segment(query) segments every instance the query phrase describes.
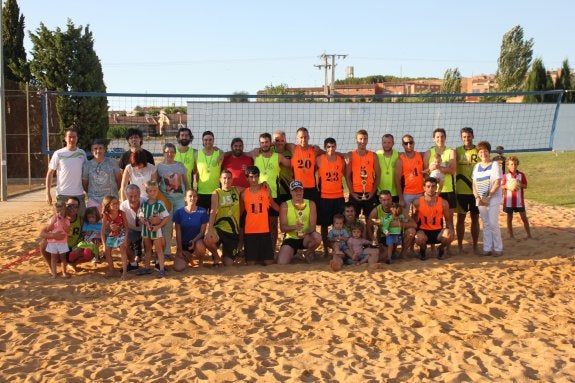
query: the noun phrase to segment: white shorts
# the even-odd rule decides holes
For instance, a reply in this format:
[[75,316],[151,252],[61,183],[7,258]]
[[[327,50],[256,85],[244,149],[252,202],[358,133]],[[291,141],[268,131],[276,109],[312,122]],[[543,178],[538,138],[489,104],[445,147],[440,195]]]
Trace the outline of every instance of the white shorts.
[[67,243],[58,243],[50,242],[48,243],[47,244],[46,251],[52,254],[65,254],[70,251],[70,250]]

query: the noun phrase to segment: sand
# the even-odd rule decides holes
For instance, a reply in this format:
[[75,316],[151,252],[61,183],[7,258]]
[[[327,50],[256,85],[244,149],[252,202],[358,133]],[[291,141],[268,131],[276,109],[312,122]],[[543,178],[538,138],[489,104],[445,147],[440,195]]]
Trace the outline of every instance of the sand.
[[[504,255],[498,258],[480,257],[469,253],[440,260],[405,259],[371,272],[363,266],[349,267],[334,274],[324,262],[283,266],[191,269],[181,273],[169,272],[166,280],[130,275],[127,281],[104,279],[105,265],[85,264],[69,279],[50,280],[46,265],[36,253],[0,273],[0,382],[185,382],[196,381],[223,382],[381,382],[524,382],[574,382],[575,374],[575,211],[529,202],[528,209],[535,240],[508,240],[504,229]],[[41,203],[24,199],[19,201],[2,203],[0,257],[2,267],[37,249],[37,233],[51,212]],[[525,237],[517,217],[516,237]]]

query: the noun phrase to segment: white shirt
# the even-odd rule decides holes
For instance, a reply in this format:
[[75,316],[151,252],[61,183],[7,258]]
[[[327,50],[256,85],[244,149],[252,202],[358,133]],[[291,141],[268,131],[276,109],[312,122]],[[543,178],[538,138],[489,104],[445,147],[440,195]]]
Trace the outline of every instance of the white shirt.
[[76,196],[83,196],[84,192],[82,184],[82,168],[87,159],[86,154],[82,149],[77,148],[76,150],[71,151],[65,147],[54,152],[49,164],[49,169],[56,171],[57,177],[57,195]]

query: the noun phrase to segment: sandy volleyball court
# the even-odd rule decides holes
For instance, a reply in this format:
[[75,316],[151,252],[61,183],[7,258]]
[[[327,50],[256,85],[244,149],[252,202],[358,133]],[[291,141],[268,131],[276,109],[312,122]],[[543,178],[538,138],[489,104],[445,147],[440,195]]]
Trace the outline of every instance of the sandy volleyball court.
[[[450,257],[442,261],[406,259],[372,272],[359,265],[333,274],[325,262],[287,266],[192,269],[179,274],[170,271],[166,280],[130,275],[128,281],[104,280],[105,265],[83,264],[71,279],[50,280],[47,267],[37,254],[0,273],[0,382],[82,382],[86,381],[127,382],[182,382],[199,381],[222,382],[324,381],[337,382],[415,382],[426,381],[449,382],[511,381],[574,382],[575,373],[575,211],[530,203],[528,209],[535,240],[504,240],[505,256],[485,258],[469,254]],[[0,254],[1,267],[36,249],[37,232],[52,212],[38,201],[25,200],[2,203]],[[517,220],[516,237],[524,237]]]

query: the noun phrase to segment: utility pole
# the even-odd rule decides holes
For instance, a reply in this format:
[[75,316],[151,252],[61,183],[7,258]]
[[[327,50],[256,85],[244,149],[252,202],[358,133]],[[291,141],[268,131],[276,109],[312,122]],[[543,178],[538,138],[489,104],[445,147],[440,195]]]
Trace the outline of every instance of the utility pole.
[[[335,66],[337,65],[335,62],[336,58],[339,59],[344,59],[349,55],[345,54],[328,54],[324,53],[318,57],[322,58],[324,63],[320,65],[313,65],[319,69],[324,68],[324,92],[326,96],[328,96],[335,93]],[[328,85],[328,69],[331,69],[331,86]],[[331,58],[331,64],[328,64],[328,58]]]
[[[4,71],[2,44],[0,46],[0,162],[0,201],[7,201],[7,167],[6,144],[6,140],[5,107]],[[0,17],[0,42],[3,42],[2,31],[2,27],[3,29],[1,14]]]

